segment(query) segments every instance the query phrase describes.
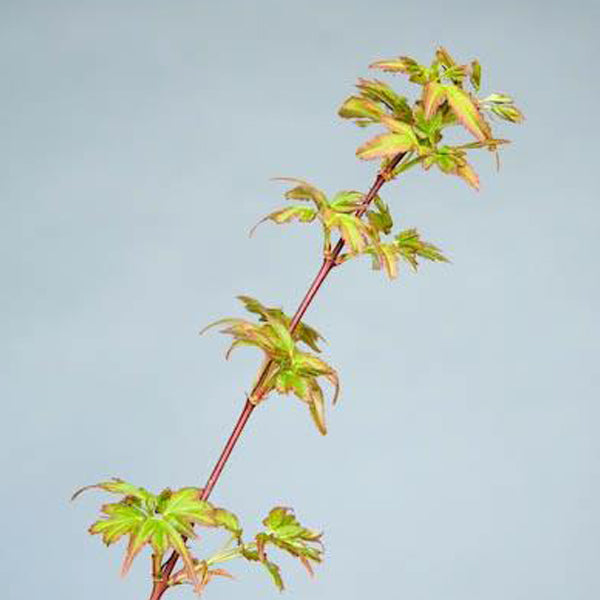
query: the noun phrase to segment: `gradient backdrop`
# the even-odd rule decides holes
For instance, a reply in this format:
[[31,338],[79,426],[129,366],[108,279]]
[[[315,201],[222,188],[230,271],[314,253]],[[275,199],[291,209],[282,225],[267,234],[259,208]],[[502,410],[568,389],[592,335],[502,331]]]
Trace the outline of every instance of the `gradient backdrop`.
[[[383,190],[401,226],[416,226],[450,255],[453,265],[426,265],[417,276],[405,271],[394,284],[372,271],[368,260],[356,260],[333,273],[306,318],[330,340],[324,355],[339,369],[343,388],[339,406],[328,412],[330,435],[321,439],[298,400],[274,396],[256,412],[212,499],[238,513],[250,531],[273,504],[293,505],[302,521],[324,530],[328,556],[312,582],[297,564],[282,559],[290,600],[383,598],[417,600],[592,600],[599,597],[600,480],[598,427],[599,341],[598,77],[597,73],[599,6],[596,2],[379,2],[85,1],[4,0],[0,3],[2,270],[2,493],[1,596],[7,600],[37,598],[91,600],[146,600],[149,567],[145,556],[124,581],[117,577],[122,548],[108,549],[85,533],[105,495],[91,493],[72,505],[67,499],[76,487],[117,475],[153,489],[202,484],[235,420],[259,363],[259,354],[246,349],[224,362],[225,338],[215,333],[198,338],[197,331],[213,319],[242,313],[234,295],[246,293],[292,312],[319,265],[320,233],[316,227],[266,225],[250,240],[247,231],[260,217],[282,204],[282,185],[268,179],[281,174],[306,178],[331,193],[344,188],[367,189],[376,166],[355,160],[354,151],[368,133],[336,117],[336,109],[372,60],[406,53],[428,62],[437,43],[464,61],[478,56],[484,67],[484,92],[510,92],[529,118],[523,126],[499,125],[499,133],[515,142],[504,150],[500,174],[486,152],[475,161],[483,183],[479,195],[458,179],[417,170]],[[231,564],[238,580],[211,584],[206,599],[280,598],[260,568]],[[181,588],[165,598],[192,598],[191,590]]]

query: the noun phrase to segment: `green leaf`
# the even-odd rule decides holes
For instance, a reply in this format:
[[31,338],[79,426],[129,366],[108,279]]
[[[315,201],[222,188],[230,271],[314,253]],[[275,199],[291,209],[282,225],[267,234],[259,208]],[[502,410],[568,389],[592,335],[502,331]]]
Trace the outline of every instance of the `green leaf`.
[[443,74],[443,78],[447,79],[453,84],[460,88],[462,88],[463,81],[469,73],[470,69],[464,65],[455,65],[445,70]]
[[479,180],[478,176],[472,167],[465,158],[465,151],[461,148],[470,147],[495,147],[493,143],[499,143],[503,140],[489,140],[485,142],[477,142],[458,147],[443,146],[436,149],[424,157],[423,164],[423,168],[428,169],[432,164],[436,164],[441,171],[446,174],[456,175],[460,177],[476,190],[479,190]]
[[318,209],[320,210],[326,206],[327,202],[326,195],[320,190],[306,181],[300,179],[287,177],[275,177],[273,180],[290,182],[298,185],[289,190],[284,194],[287,199],[293,199],[314,202]]
[[407,133],[386,133],[373,138],[358,148],[355,155],[364,160],[371,160],[376,158],[391,157],[403,152],[407,152],[414,148],[414,140],[412,136]]
[[325,226],[330,230],[337,229],[345,243],[347,244],[351,253],[356,254],[362,252],[370,240],[371,233],[366,224],[359,218],[352,214],[347,214],[336,212],[333,210],[328,210],[322,217]]
[[337,212],[346,213],[352,213],[359,209],[365,195],[361,192],[353,190],[339,191],[333,198],[330,203],[330,207]]
[[265,559],[262,563],[271,577],[273,582],[279,591],[283,591],[285,588],[283,580],[281,574],[280,567],[274,563]]
[[320,433],[324,435],[327,433],[325,421],[323,392],[317,380],[318,377],[323,377],[328,380],[335,390],[331,402],[335,404],[339,395],[339,378],[337,372],[325,362],[313,355],[297,351],[294,356],[292,363],[288,366],[280,366],[272,375],[273,384],[279,393],[292,393],[309,405],[310,413]]
[[420,258],[437,262],[449,262],[437,247],[421,240],[420,235],[416,229],[409,229],[403,231],[396,235],[394,241],[390,243],[383,243],[370,246],[366,249],[366,253],[371,255],[373,260],[372,265],[373,269],[378,270],[383,268],[390,279],[396,279],[398,272],[398,261],[402,260],[408,263],[414,271],[419,267],[418,259]]
[[279,566],[267,559],[264,546],[269,542],[269,536],[263,533],[256,534],[255,543],[256,549],[252,548],[251,545],[241,546],[240,551],[241,556],[250,561],[259,562],[264,566],[279,591],[283,591],[284,585]]
[[399,256],[396,246],[392,243],[386,243],[375,246],[368,249],[373,258],[372,268],[376,270],[383,268],[390,279],[392,280],[396,278],[398,274],[398,269],[397,265]]
[[395,241],[397,247],[400,255],[415,271],[418,269],[418,258],[423,258],[435,262],[449,262],[447,258],[441,253],[440,249],[432,244],[422,241],[419,233],[416,229],[412,228],[401,232],[396,236]]
[[146,518],[146,514],[142,509],[135,505],[124,503],[112,503],[103,505],[101,509],[105,516],[91,525],[89,531],[92,535],[97,534],[101,534],[103,542],[108,546],[118,541],[122,536],[134,533],[138,530]]
[[321,351],[319,347],[317,346],[317,342],[321,339],[325,340],[321,334],[316,330],[310,326],[302,322],[297,326],[297,327],[293,335],[295,339],[304,343],[312,349],[317,352]]
[[121,575],[125,576],[129,571],[133,561],[145,544],[149,543],[153,548],[157,555],[162,556],[169,546],[168,537],[168,526],[163,520],[153,517],[147,517],[130,536],[129,542],[121,570]]
[[[265,306],[257,300],[249,296],[241,295],[236,297],[243,302],[245,307],[249,312],[260,315],[260,322],[267,322],[267,315],[270,315],[280,320],[289,328],[292,319],[284,313],[281,308],[269,307]],[[321,351],[317,344],[318,340],[326,340],[317,330],[301,321],[297,326],[293,335],[294,339],[301,341],[317,352]]]
[[201,489],[193,487],[186,487],[174,492],[170,492],[160,508],[161,513],[180,533],[190,536],[190,532],[193,524],[198,524],[211,527],[216,526],[215,518],[213,513],[214,509],[212,504],[200,499]]
[[242,534],[242,529],[236,515],[222,508],[215,508],[213,512],[213,517],[217,525],[226,529],[231,533],[239,540]]
[[187,575],[197,592],[201,591],[202,583],[195,569],[194,561],[183,538],[174,526],[169,522],[165,522],[167,530],[168,538],[173,548],[178,552],[182,559]]
[[278,506],[273,508],[263,522],[267,529],[265,534],[257,535],[257,543],[260,547],[258,552],[264,556],[264,548],[267,543],[272,543],[289,554],[297,558],[306,566],[309,560],[316,562],[321,562],[322,556],[321,533],[306,528],[299,523],[291,508]]
[[299,374],[314,377],[325,377],[331,384],[334,388],[334,395],[331,403],[336,404],[339,394],[339,387],[340,387],[338,375],[336,370],[316,356],[306,353],[298,352],[294,359],[293,367]]
[[493,93],[481,100],[482,103],[503,104],[513,104],[513,98],[505,94],[499,93]]
[[480,90],[481,82],[481,78],[482,72],[480,63],[476,60],[471,61],[470,83],[477,92]]
[[244,304],[244,308],[249,312],[260,315],[261,317],[261,321],[267,321],[267,314],[279,313],[275,316],[279,316],[283,315],[283,311],[280,309],[271,308],[267,307],[255,298],[245,295],[238,295],[237,298]]
[[220,332],[232,336],[234,340],[226,355],[228,357],[233,349],[241,345],[254,346],[260,349],[270,358],[277,359],[286,358],[294,346],[293,339],[285,322],[278,318],[273,314],[265,313],[266,322],[261,326],[242,319],[225,318],[212,323],[203,329],[201,333],[214,326],[221,324],[229,325]]
[[388,235],[393,227],[393,220],[388,206],[383,202],[379,196],[376,196],[372,204],[376,210],[372,209],[366,212],[369,223],[374,230]]
[[525,118],[522,112],[515,106],[512,98],[506,94],[494,93],[481,100],[480,102],[483,107],[503,119],[515,123],[521,123]]
[[296,205],[295,206],[287,207],[280,209],[271,213],[262,219],[251,229],[250,233],[251,237],[257,227],[262,223],[268,220],[270,220],[278,224],[288,223],[297,220],[300,222],[311,222],[316,218],[317,214],[316,210],[310,206]]
[[451,56],[448,52],[443,46],[439,46],[436,50],[435,54],[437,62],[447,68],[450,68],[456,65],[456,62]]
[[277,391],[283,394],[292,392],[301,399],[306,399],[309,390],[307,380],[307,378],[300,375],[289,369],[278,371],[275,378],[275,383]]
[[491,111],[498,116],[503,119],[510,122],[515,123],[519,123],[523,122],[525,118],[522,112],[517,108],[513,105],[505,105],[499,104],[491,107]]
[[273,507],[263,521],[269,532],[279,537],[296,537],[303,533],[303,528],[295,517],[291,508],[280,506]]
[[119,478],[113,478],[110,480],[86,486],[79,489],[72,495],[71,500],[75,500],[82,492],[92,489],[101,489],[111,493],[134,497],[135,498],[142,502],[151,502],[156,497],[143,488],[135,486]]
[[283,350],[285,354],[292,355],[295,349],[295,345],[294,340],[288,327],[284,322],[271,315],[267,315],[267,320],[268,324],[272,329],[276,337],[276,345]]
[[492,137],[490,128],[480,112],[473,98],[465,91],[455,86],[445,86],[446,96],[454,114],[464,127],[468,129],[478,140],[483,141]]
[[[323,552],[320,533],[307,528],[300,524],[294,515],[292,509],[285,507],[277,506],[272,509],[264,520],[265,530],[256,534],[253,543],[245,544],[239,538],[237,547],[223,550],[218,554],[198,564],[195,570],[200,571],[203,587],[207,583],[205,575],[211,565],[238,557],[242,557],[251,562],[260,562],[267,571],[278,589],[282,590],[284,585],[279,566],[266,554],[269,547],[275,547],[298,559],[312,575],[311,561],[316,563],[321,562]],[[236,521],[228,524],[232,530],[239,526]],[[221,574],[222,569],[217,569],[215,573]]]

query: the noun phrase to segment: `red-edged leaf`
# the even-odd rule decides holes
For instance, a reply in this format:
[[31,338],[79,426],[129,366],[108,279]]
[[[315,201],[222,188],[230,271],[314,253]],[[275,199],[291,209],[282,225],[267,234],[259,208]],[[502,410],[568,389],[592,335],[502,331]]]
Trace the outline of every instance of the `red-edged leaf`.
[[429,119],[434,115],[438,108],[444,101],[446,98],[446,90],[444,86],[436,82],[430,82],[424,86],[422,101],[423,99],[424,118]]
[[280,209],[271,213],[259,221],[250,231],[250,236],[252,236],[257,227],[265,221],[270,220],[278,224],[289,223],[295,219],[304,223],[313,221],[317,214],[316,210],[311,206],[295,205],[296,206],[287,207]]
[[297,184],[295,187],[287,191],[284,195],[287,199],[294,199],[306,201],[313,201],[318,208],[321,209],[327,204],[327,199],[325,194],[320,190],[311,184],[301,179],[288,177],[274,177],[272,180],[289,182]]
[[377,61],[369,65],[369,68],[382,70],[386,72],[399,73],[408,73],[410,68],[417,64],[415,60],[408,57],[399,57],[394,59],[385,59]]
[[444,47],[439,46],[436,51],[436,58],[438,62],[448,68],[452,67],[457,64],[455,61]]
[[473,98],[465,91],[453,85],[449,85],[445,87],[446,96],[454,114],[464,127],[468,129],[478,140],[483,141],[492,137],[490,128],[477,106]]
[[477,174],[474,170],[469,163],[465,162],[457,167],[457,174],[463,179],[472,187],[479,192],[479,178]]
[[351,96],[344,102],[338,111],[338,115],[343,118],[355,118],[368,119],[376,121],[385,113],[374,101],[358,96]]
[[376,158],[391,157],[403,152],[406,152],[415,148],[414,137],[406,133],[387,133],[375,137],[368,141],[357,149],[356,155],[363,160],[371,160]]
[[471,65],[470,80],[471,84],[476,91],[479,91],[481,84],[481,76],[482,72],[480,63],[476,60],[472,60]]

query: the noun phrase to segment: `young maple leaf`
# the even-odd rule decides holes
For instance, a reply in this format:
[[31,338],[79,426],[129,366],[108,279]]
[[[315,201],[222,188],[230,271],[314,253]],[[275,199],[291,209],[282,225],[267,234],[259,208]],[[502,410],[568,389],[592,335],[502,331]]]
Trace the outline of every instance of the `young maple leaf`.
[[250,397],[251,401],[257,403],[266,397],[270,391],[275,390],[282,394],[292,393],[301,400],[308,404],[311,416],[321,434],[326,434],[324,402],[324,395],[317,378],[324,377],[334,388],[333,401],[335,405],[339,392],[339,379],[336,371],[317,356],[299,349],[296,342],[301,341],[311,347],[322,337],[316,330],[307,326],[300,326],[294,333],[290,331],[291,318],[280,309],[266,307],[255,299],[248,296],[238,296],[248,311],[259,315],[259,323],[236,318],[226,318],[213,322],[203,329],[201,333],[216,325],[225,325],[220,331],[233,337],[233,341],[226,354],[228,358],[233,349],[240,346],[251,346],[261,349],[270,365],[267,375]]
[[215,507],[208,502],[200,499],[201,490],[192,486],[173,491],[165,489],[158,496],[119,479],[114,479],[80,489],[73,496],[73,500],[86,489],[97,488],[124,496],[119,502],[104,504],[101,508],[102,516],[89,527],[90,534],[99,534],[107,546],[119,541],[123,536],[128,536],[127,547],[121,570],[122,576],[127,573],[136,557],[145,545],[150,546],[159,564],[167,550],[175,550],[182,558],[186,575],[199,592],[204,585],[196,569],[196,560],[192,556],[184,538],[197,538],[193,525],[225,528],[238,538],[242,535],[237,517],[224,509]]
[[[495,153],[497,166],[499,165],[498,146],[509,141],[495,138],[484,112],[513,123],[520,123],[525,119],[509,95],[494,93],[480,100],[476,95],[480,91],[482,70],[479,62],[475,59],[469,64],[458,64],[444,47],[438,47],[433,61],[429,67],[420,64],[412,58],[405,56],[377,61],[369,66],[390,73],[407,75],[409,81],[422,87],[420,98],[411,106],[404,96],[399,95],[383,82],[360,79],[357,85],[360,94],[351,96],[343,104],[337,113],[343,118],[351,119],[360,126],[379,124],[390,130],[369,140],[357,148],[356,155],[363,160],[380,159],[383,171],[389,161],[400,154],[404,155],[401,164],[391,172],[389,178],[393,178],[416,164],[434,161],[444,172],[459,176],[475,189],[479,187],[479,178],[464,156],[464,149],[485,148]],[[444,128],[460,124],[477,139],[477,143],[452,147],[458,154],[452,169],[443,169],[440,164],[444,159],[438,159],[440,151],[437,144],[442,140]],[[472,86],[474,94],[465,88],[467,81]]]

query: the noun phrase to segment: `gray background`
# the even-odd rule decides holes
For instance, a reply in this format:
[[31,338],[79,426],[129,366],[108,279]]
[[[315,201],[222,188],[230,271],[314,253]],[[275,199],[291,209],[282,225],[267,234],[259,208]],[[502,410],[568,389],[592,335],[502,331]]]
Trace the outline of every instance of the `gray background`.
[[[281,205],[283,186],[268,179],[277,174],[304,177],[328,191],[369,187],[376,165],[355,160],[354,149],[370,133],[336,117],[336,109],[372,60],[405,53],[429,62],[436,44],[444,44],[460,61],[478,57],[484,66],[484,92],[512,92],[529,119],[522,127],[499,124],[498,133],[514,141],[503,153],[500,174],[486,152],[474,160],[483,182],[479,195],[456,178],[416,170],[383,190],[400,226],[417,226],[452,257],[453,265],[431,265],[390,284],[362,258],[333,273],[306,318],[329,338],[325,356],[339,369],[344,390],[339,406],[328,412],[330,435],[321,439],[298,400],[274,396],[256,412],[212,499],[240,514],[250,533],[272,504],[292,504],[303,521],[325,531],[328,557],[312,582],[298,565],[282,559],[290,598],[404,598],[414,600],[594,599],[599,597],[598,339],[598,92],[597,2],[397,2],[5,1],[0,4],[2,269],[2,574],[2,598],[146,599],[148,564],[145,556],[124,581],[117,577],[122,548],[107,549],[85,533],[105,495],[93,493],[70,505],[67,498],[76,487],[116,475],[155,489],[203,483],[236,417],[260,360],[257,352],[242,350],[228,363],[221,357],[228,341],[217,333],[198,338],[197,330],[217,317],[243,314],[234,296],[243,292],[292,311],[319,265],[318,228],[267,225],[251,240],[246,232],[263,214]],[[277,598],[277,592],[259,568],[232,564],[237,581],[212,583],[206,598]],[[166,597],[191,598],[189,588]],[[414,93],[399,77],[397,87]]]

